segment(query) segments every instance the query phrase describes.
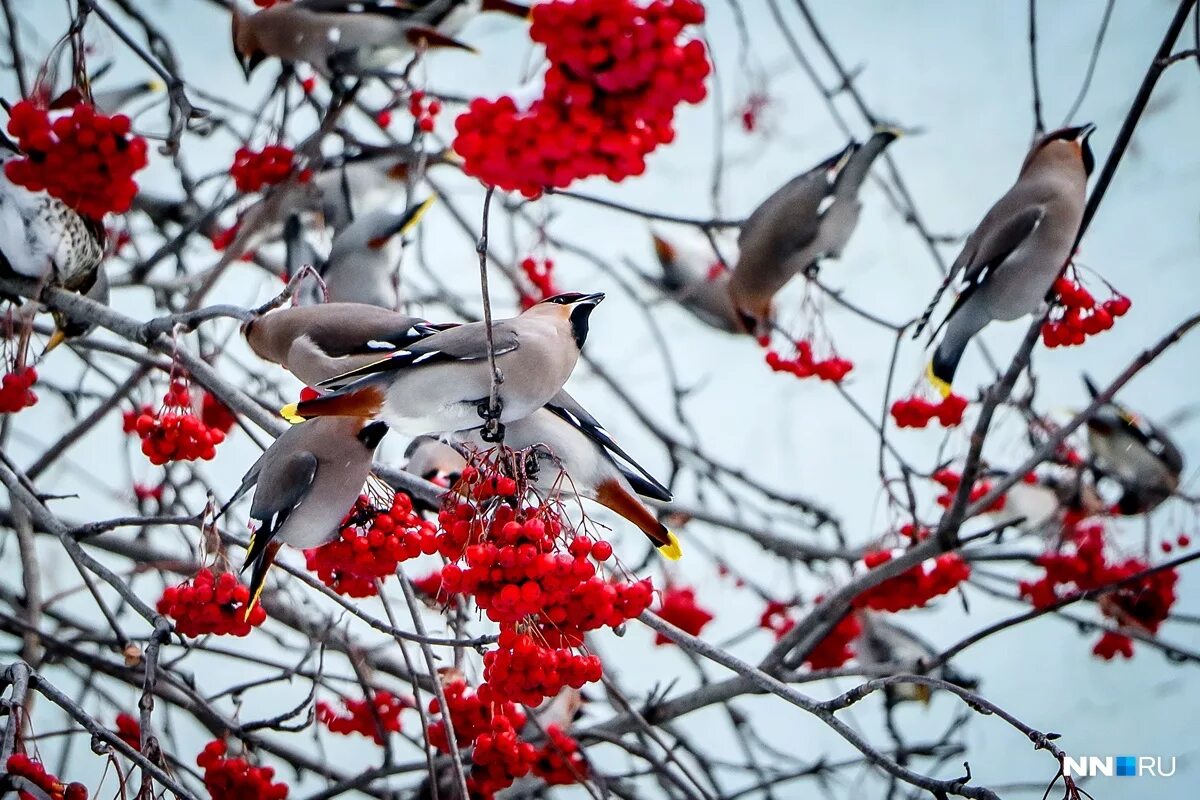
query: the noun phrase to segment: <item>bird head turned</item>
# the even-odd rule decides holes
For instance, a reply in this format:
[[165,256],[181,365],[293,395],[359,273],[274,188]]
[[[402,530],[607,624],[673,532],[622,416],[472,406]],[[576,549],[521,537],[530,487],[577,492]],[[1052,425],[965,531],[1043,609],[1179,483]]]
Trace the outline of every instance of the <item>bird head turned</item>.
[[1095,166],[1095,157],[1088,140],[1097,127],[1092,122],[1079,126],[1063,128],[1048,133],[1038,140],[1022,167],[1022,173],[1040,157],[1050,154],[1067,153],[1080,161],[1086,175],[1090,176]]

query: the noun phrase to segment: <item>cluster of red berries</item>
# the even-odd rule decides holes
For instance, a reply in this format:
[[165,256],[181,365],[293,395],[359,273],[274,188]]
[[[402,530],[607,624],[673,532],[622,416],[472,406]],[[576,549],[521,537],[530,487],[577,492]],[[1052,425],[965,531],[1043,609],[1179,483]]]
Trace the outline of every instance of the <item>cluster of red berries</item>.
[[520,293],[520,307],[525,310],[545,299],[560,293],[553,280],[554,261],[548,258],[536,259],[532,257],[525,257],[520,263],[520,267],[533,290],[528,292],[521,288]]
[[1174,544],[1170,541],[1165,539],[1160,542],[1160,547],[1163,553],[1171,553],[1176,545],[1181,548],[1186,548],[1190,546],[1191,542],[1191,538],[1186,534],[1180,534],[1177,538]]
[[136,482],[132,485],[134,497],[139,504],[148,502],[149,500],[161,501],[165,487],[165,483],[161,483],[156,486]]
[[422,578],[409,579],[416,592],[424,597],[433,604],[442,605],[448,603],[454,594],[445,588],[441,568]]
[[684,28],[704,21],[704,7],[695,0],[653,0],[647,4],[629,0],[555,0],[533,6],[530,37],[545,46],[549,67],[542,96],[523,109],[510,95],[491,100],[476,98],[456,121],[455,151],[465,160],[464,172],[497,187],[537,198],[546,187],[564,188],[577,179],[601,174],[616,182],[645,171],[645,157],[660,145],[674,140],[673,116],[679,102],[699,103],[706,95],[704,81],[711,69],[703,44],[699,40],[679,41]]
[[791,617],[791,606],[780,601],[774,600],[769,600],[766,607],[760,616],[759,627],[773,632],[776,640],[780,639],[794,627],[797,621]]
[[588,776],[589,770],[588,764],[579,749],[578,742],[555,724],[546,726],[547,742],[537,750],[531,770],[548,785],[568,785],[580,782]]
[[219,251],[223,251],[229,247],[237,236],[240,228],[240,222],[229,227],[213,231],[209,235],[210,242],[214,250]]
[[545,698],[556,696],[566,685],[578,690],[587,683],[599,681],[602,676],[602,666],[598,656],[578,654],[568,648],[548,648],[528,633],[519,632],[512,626],[502,626],[497,649],[484,654],[484,680],[494,694],[531,706],[538,706]]
[[274,5],[279,2],[285,2],[288,0],[253,0],[255,5],[261,8],[268,8]]
[[0,385],[0,413],[15,413],[32,406],[38,402],[38,398],[31,388],[37,381],[38,377],[35,367],[26,367],[22,369],[15,369],[5,374]]
[[[225,433],[220,429],[211,427],[193,413],[191,396],[186,384],[180,381],[174,381],[164,396],[161,408],[156,412],[145,407],[133,420],[133,430],[142,440],[142,451],[153,465],[162,465],[170,461],[210,460],[215,457],[215,447],[224,441]],[[126,430],[128,431],[129,417],[126,413]]]
[[[527,716],[515,703],[495,697],[485,684],[477,691],[469,688],[461,678],[446,682],[443,688],[447,706],[444,710],[436,697],[429,702],[429,713],[450,717],[453,723],[457,748],[472,744],[472,770],[468,780],[468,789],[486,799],[511,785],[514,780],[529,773],[537,756],[536,747],[520,739],[518,733],[525,724]],[[438,750],[448,753],[451,747],[443,720],[435,720],[427,729],[427,740]]]
[[843,617],[817,646],[812,649],[805,662],[814,670],[827,669],[834,669],[842,666],[856,655],[852,645],[862,633],[862,625],[855,612],[850,612]]
[[1044,323],[1041,330],[1043,342],[1047,348],[1082,345],[1088,336],[1093,336],[1112,328],[1114,319],[1128,313],[1132,301],[1124,295],[1116,294],[1099,304],[1090,292],[1077,281],[1061,276],[1056,281],[1052,291],[1058,296],[1051,318]]
[[[932,479],[946,489],[936,500],[937,504],[944,508],[949,508],[952,504],[956,493],[961,483],[961,474],[948,468],[943,468],[933,474]],[[991,491],[992,485],[989,481],[981,480],[974,484],[968,497],[968,502],[973,504],[981,499]],[[988,512],[997,512],[1003,510],[1007,501],[1007,496],[1002,494],[984,510]]]
[[420,131],[427,133],[434,131],[436,119],[442,109],[442,102],[436,98],[427,98],[425,91],[418,89],[414,89],[409,96],[409,111],[415,120]]
[[[924,606],[935,597],[948,593],[969,577],[971,572],[970,566],[957,553],[945,553],[928,562],[921,563],[860,593],[854,600],[854,605],[859,608],[867,608],[882,611],[897,611]],[[862,561],[867,569],[873,569],[893,559],[895,554],[888,550],[866,552]]]
[[[8,776],[21,778],[31,784],[52,800],[87,800],[89,794],[85,785],[75,782],[64,784],[55,776],[47,771],[42,763],[22,753],[13,753],[6,762],[6,771]],[[18,790],[19,800],[36,800],[40,795],[24,790]]]
[[891,405],[890,413],[899,428],[925,428],[935,417],[943,428],[951,428],[960,425],[969,401],[964,397],[951,393],[935,404],[918,395],[897,400]]
[[130,120],[126,115],[104,116],[88,104],[78,103],[70,113],[51,120],[47,110],[28,100],[23,100],[12,107],[8,127],[24,156],[5,162],[5,173],[9,180],[32,191],[45,191],[84,216],[98,221],[107,213],[123,213],[129,210],[138,188],[132,176],[147,165],[147,144],[145,138],[130,135]]
[[366,496],[361,496],[349,513],[340,530],[338,538],[322,546],[305,551],[307,567],[327,586],[340,594],[352,597],[367,597],[376,595],[376,580],[393,575],[399,563],[424,554],[429,556],[437,551],[436,528],[414,511],[411,499],[407,494],[397,491],[393,497],[390,508],[377,510]]
[[[244,147],[237,149],[230,173],[239,191],[244,193],[259,192],[263,187],[277,184],[285,180],[293,171],[296,153],[286,145],[266,145],[260,152]],[[307,182],[312,176],[311,169],[303,169],[298,176],[299,182]]]
[[214,429],[219,431],[223,434],[228,434],[238,420],[235,413],[219,399],[209,392],[204,391],[201,402],[201,420],[210,430]]
[[173,619],[177,632],[184,636],[195,637],[208,634],[243,636],[266,621],[266,612],[259,604],[247,615],[246,608],[250,600],[249,588],[239,582],[235,574],[228,572],[215,576],[210,569],[204,568],[191,580],[174,587],[167,587],[157,603],[157,611]]
[[773,349],[768,351],[765,357],[766,362],[772,371],[789,373],[799,378],[816,377],[824,381],[839,383],[854,369],[853,361],[833,355],[820,359],[814,358],[812,341],[805,339],[794,342],[796,353],[792,358],[786,359]]
[[343,698],[341,713],[326,701],[319,701],[316,705],[316,718],[332,732],[344,735],[358,733],[371,738],[379,745],[383,744],[380,728],[386,733],[399,733],[401,729],[400,712],[406,708],[412,707],[412,701],[381,690],[374,692],[370,699],[357,699]]
[[[702,608],[696,603],[694,588],[678,586],[669,586],[661,594],[660,606],[655,613],[663,619],[695,637],[714,618],[713,614]],[[671,639],[660,632],[655,635],[655,645],[672,644]]]
[[130,714],[125,712],[120,712],[115,719],[115,733],[127,744],[132,748],[136,750],[140,750],[141,744],[141,733],[140,724],[137,718]]
[[203,782],[213,800],[285,800],[288,794],[288,785],[273,781],[275,770],[270,767],[253,767],[242,757],[231,758],[226,756],[227,748],[224,740],[213,740],[208,743],[196,758],[196,764],[204,771]]

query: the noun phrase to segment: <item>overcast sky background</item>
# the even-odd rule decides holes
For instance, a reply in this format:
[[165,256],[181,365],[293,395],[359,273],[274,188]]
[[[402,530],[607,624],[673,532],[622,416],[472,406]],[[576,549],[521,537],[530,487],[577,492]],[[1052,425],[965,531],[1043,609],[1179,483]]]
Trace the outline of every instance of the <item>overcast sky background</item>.
[[[890,149],[929,228],[939,234],[964,235],[1013,181],[1033,131],[1025,4],[1014,1],[946,2],[813,2],[811,7],[846,66],[863,68],[856,84],[879,116],[919,131]],[[1200,73],[1192,62],[1169,69],[1082,247],[1080,260],[1131,296],[1134,308],[1114,329],[1081,347],[1034,353],[1043,411],[1067,409],[1083,403],[1082,372],[1107,382],[1148,345],[1198,308],[1200,250]],[[743,217],[783,181],[846,144],[823,101],[798,66],[763,0],[745,0],[753,76],[739,62],[738,35],[726,2],[711,2],[708,32],[719,70],[721,99],[680,111],[677,142],[651,157],[645,177],[615,185],[593,180],[576,188],[634,206],[689,217]],[[685,406],[706,450],[786,491],[816,499],[837,513],[854,542],[869,542],[893,526],[877,485],[877,440],[829,385],[770,373],[752,343],[712,331],[668,304],[655,304],[653,316],[669,333],[672,358],[690,392]],[[956,662],[960,671],[981,676],[983,695],[1035,727],[1059,732],[1068,754],[1177,756],[1179,772],[1170,780],[1097,779],[1087,787],[1099,799],[1196,797],[1200,772],[1193,711],[1200,705],[1196,665],[1178,666],[1140,645],[1132,662],[1102,662],[1089,654],[1097,635],[1057,619],[1043,619],[975,645]],[[869,184],[861,224],[842,259],[823,270],[823,278],[881,316],[898,321],[918,315],[941,279],[924,245],[875,184]],[[609,275],[580,259],[553,251],[562,288],[610,293],[594,317],[588,352],[616,373],[658,423],[676,432],[662,366],[636,304]],[[1102,163],[1176,5],[1165,0],[1118,0],[1089,94],[1072,123],[1096,122],[1093,146]],[[275,71],[267,65],[248,89],[230,51],[227,13],[203,0],[138,0],[171,36],[187,79],[206,92],[249,105],[266,94]],[[82,520],[128,512],[129,463],[137,479],[153,474],[110,418],[39,486],[80,496],[54,506],[64,518]],[[484,53],[436,55],[428,64],[429,88],[464,95],[494,95],[519,85],[531,53],[519,22],[494,17],[477,19],[462,35]],[[1039,4],[1039,56],[1046,121],[1052,128],[1062,120],[1080,87],[1105,3],[1071,1]],[[540,203],[552,234],[588,247],[629,276],[624,260],[653,269],[647,226],[638,218],[557,197]],[[973,775],[983,785],[1047,782],[1053,762],[998,719],[976,717],[964,732]],[[1197,338],[1172,349],[1121,393],[1122,401],[1153,419],[1165,419],[1197,402]],[[872,414],[880,407],[892,336],[828,305],[826,319],[839,351],[857,364],[846,387]],[[718,614],[704,638],[719,642],[755,623],[762,601],[717,576],[713,562],[694,546],[674,574]],[[638,691],[679,677],[678,692],[695,683],[693,668],[670,648],[651,648],[647,631],[633,628],[625,638],[601,637],[600,646],[625,686]],[[825,728],[776,699],[739,700],[768,740],[803,759],[847,756],[850,749]],[[433,208],[417,239],[428,264],[477,308],[477,274],[471,240],[458,231],[444,207]],[[901,618],[941,647],[1021,608],[968,589],[969,612],[953,597]],[[664,470],[667,457],[597,379],[581,370],[570,388],[647,467]],[[681,535],[710,547],[784,599],[793,593],[789,570],[732,535],[693,523]],[[24,465],[64,427],[63,406],[51,400],[21,414],[10,453]],[[226,495],[256,455],[244,434],[235,434],[205,471]],[[17,4],[30,49],[64,31],[61,2]],[[245,304],[279,290],[257,270],[235,269],[212,299]],[[185,157],[196,174],[227,169],[235,145],[226,137],[185,141]],[[930,708],[904,708],[899,715],[909,731],[935,737],[962,706],[938,695]],[[469,180],[442,171],[433,177],[477,227],[483,191]],[[728,748],[729,724],[717,710],[707,710],[683,721],[714,754]],[[150,76],[111,35],[99,34],[98,50],[117,59],[107,86]],[[1019,430],[1002,419],[987,456],[997,466],[1014,464],[1026,453]],[[309,687],[299,684],[246,698],[245,718],[296,704]],[[746,136],[733,118],[748,91],[769,93],[763,133]],[[894,443],[924,466],[932,466],[943,435],[927,431],[898,433]],[[1151,521],[1157,537],[1198,531],[1194,512],[1170,502]],[[500,223],[493,226],[493,246],[504,259],[529,252],[535,234]],[[787,24],[829,85],[834,76],[790,3],[781,2]],[[1024,322],[992,326],[983,337],[1005,363],[1026,327]],[[723,125],[727,169],[717,210],[710,200],[715,125]],[[879,701],[858,704],[847,718],[886,747]],[[970,395],[990,377],[977,349],[971,349],[959,374],[958,389]],[[905,343],[895,384],[903,393],[921,373],[922,346]],[[1200,422],[1192,420],[1174,431],[1194,473],[1200,454]],[[1200,614],[1200,580],[1184,569],[1176,611]],[[47,361],[43,374],[65,381],[78,372],[78,362],[65,350]],[[369,765],[373,750],[344,740],[327,742],[331,753]],[[1160,635],[1186,648],[1200,647],[1195,626],[1167,624]],[[142,318],[149,313],[147,292],[120,292],[116,306]],[[170,172],[157,157],[142,186],[168,196]],[[771,645],[769,634],[758,633],[737,646],[738,655],[754,661]],[[15,547],[5,547],[0,562],[0,581],[20,582]],[[410,251],[404,269],[414,295],[429,286]],[[844,772],[847,791],[873,796],[880,783]],[[846,97],[837,104],[861,139],[870,133]],[[822,699],[854,685],[844,680],[801,688]],[[847,575],[801,583],[807,600]],[[146,131],[163,130],[161,105],[137,120]],[[77,746],[79,777],[103,765]],[[946,440],[947,453],[965,453],[966,433],[955,432]],[[817,785],[795,784],[780,796],[818,796]],[[1141,545],[1140,524],[1122,533],[1130,553]],[[802,287],[792,285],[778,307],[797,308]],[[497,314],[513,308],[510,293],[496,290]],[[234,646],[272,648],[261,632]],[[50,565],[69,565],[56,549],[45,548]],[[195,268],[211,263],[212,254],[197,246]],[[233,683],[245,678],[241,671],[205,679]],[[398,458],[405,443],[395,439],[383,451]],[[302,117],[294,133],[307,135],[313,121]],[[157,599],[158,586],[143,581],[147,600]],[[618,525],[619,539],[633,546],[637,538]],[[46,568],[49,595],[61,578]],[[4,95],[14,97],[11,75],[3,75]],[[960,758],[939,774],[959,775]],[[942,252],[949,263],[958,249],[949,243]],[[685,479],[680,498],[695,500]],[[639,285],[641,302],[655,294]]]

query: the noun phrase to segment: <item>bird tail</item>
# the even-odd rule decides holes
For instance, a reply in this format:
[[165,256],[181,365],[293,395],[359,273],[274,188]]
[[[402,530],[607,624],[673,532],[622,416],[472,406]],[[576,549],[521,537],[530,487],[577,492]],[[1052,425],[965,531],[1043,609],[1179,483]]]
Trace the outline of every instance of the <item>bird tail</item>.
[[252,575],[249,587],[250,591],[250,599],[246,606],[244,614],[247,620],[258,603],[265,586],[265,577],[271,566],[281,545],[274,537],[275,529],[265,527],[252,534],[242,570],[253,565]]
[[529,19],[533,8],[529,5],[509,0],[483,0],[482,5],[482,11],[487,12],[497,12],[524,19]]
[[432,27],[420,25],[413,25],[406,29],[404,35],[407,41],[414,47],[422,46],[428,49],[441,49],[448,48],[465,50],[473,54],[478,54],[477,50],[473,47],[449,36]]
[[671,560],[679,560],[682,556],[682,551],[677,537],[659,521],[647,507],[614,480],[602,482],[597,488],[596,501],[629,521],[641,530],[655,545],[663,556]]
[[384,391],[380,386],[372,384],[362,385],[353,384],[344,388],[312,399],[290,404],[280,410],[280,414],[291,423],[298,423],[315,417],[326,416],[345,416],[363,418],[375,418],[383,407]]

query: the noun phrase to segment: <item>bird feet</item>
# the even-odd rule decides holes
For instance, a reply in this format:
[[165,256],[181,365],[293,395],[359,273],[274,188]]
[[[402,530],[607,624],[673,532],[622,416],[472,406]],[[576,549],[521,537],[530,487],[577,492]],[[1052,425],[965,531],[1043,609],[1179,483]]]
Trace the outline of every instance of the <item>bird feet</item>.
[[500,421],[503,409],[502,400],[497,396],[494,401],[490,398],[482,400],[477,406],[477,412],[484,421],[481,437],[485,442],[492,444],[502,443],[504,437],[505,427]]

